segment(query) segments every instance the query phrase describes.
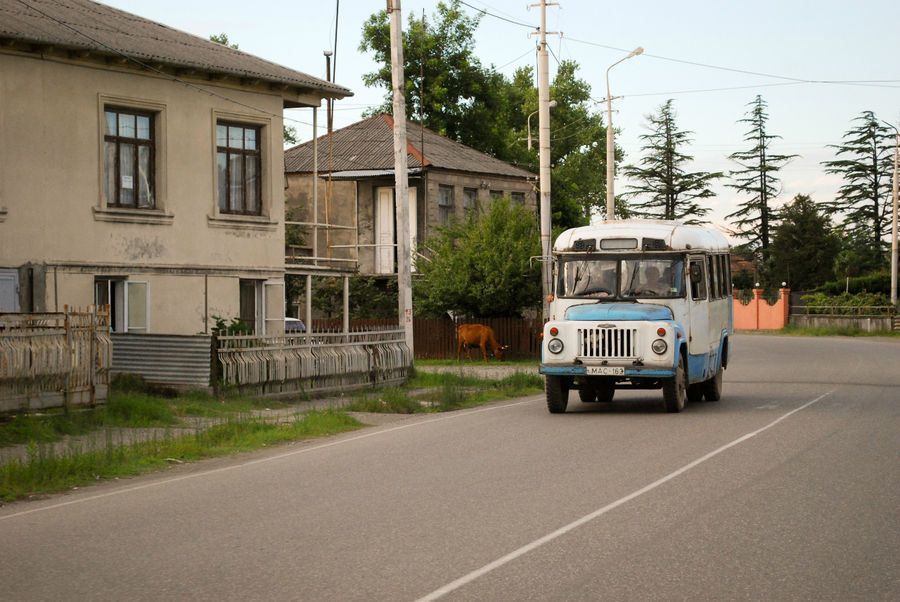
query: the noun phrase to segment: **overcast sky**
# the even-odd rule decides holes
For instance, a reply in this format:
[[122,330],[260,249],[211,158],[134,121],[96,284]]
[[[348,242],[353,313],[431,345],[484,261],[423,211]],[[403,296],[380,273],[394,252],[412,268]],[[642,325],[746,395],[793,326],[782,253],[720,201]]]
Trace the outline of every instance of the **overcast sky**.
[[[549,36],[551,80],[560,60],[575,60],[596,101],[606,99],[606,69],[639,45],[646,52],[618,65],[610,72],[611,95],[625,97],[614,102],[613,125],[622,132],[616,140],[626,153],[625,163],[636,163],[641,155],[640,135],[646,132],[646,116],[672,97],[679,129],[693,131],[693,143],[684,150],[696,159],[690,170],[725,171],[736,168],[726,155],[750,147],[743,139],[748,127],[736,122],[746,116],[747,104],[760,93],[769,105],[768,133],[783,137],[772,146],[775,154],[801,154],[781,174],[783,190],[775,204],[786,202],[799,193],[810,194],[817,202],[832,198],[841,180],[825,174],[819,162],[835,158],[828,144],[840,144],[853,119],[866,109],[900,128],[900,1],[894,0],[779,0],[748,2],[697,0],[637,0],[612,3],[593,0],[562,0],[547,9],[548,31],[563,33]],[[360,75],[377,69],[371,55],[358,52],[362,24],[371,13],[385,8],[385,0],[340,0],[338,20],[334,20],[338,0],[297,1],[171,0],[104,0],[107,4],[203,37],[224,32],[245,51],[302,72],[325,78],[324,50],[332,48],[337,24],[336,82],[351,89],[355,96],[336,103],[335,128],[357,122],[364,110],[383,101],[384,89],[365,89]],[[473,15],[486,10],[472,45],[481,62],[511,76],[517,67],[536,64],[534,29],[539,25],[540,12],[525,0],[465,0],[464,10]],[[729,189],[717,187],[718,197],[712,202],[714,222],[721,225],[742,199]],[[405,26],[409,14],[432,17],[437,0],[401,0]],[[312,110],[287,110],[286,115],[305,141],[311,138]],[[624,191],[625,183],[617,178],[616,192]]]

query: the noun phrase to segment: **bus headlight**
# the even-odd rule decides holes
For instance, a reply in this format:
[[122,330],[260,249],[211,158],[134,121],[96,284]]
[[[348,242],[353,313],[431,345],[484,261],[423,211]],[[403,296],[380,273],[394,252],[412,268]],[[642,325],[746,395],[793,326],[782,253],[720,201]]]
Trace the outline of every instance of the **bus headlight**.
[[657,354],[660,355],[664,354],[667,350],[667,344],[663,339],[657,339],[652,342],[651,347],[652,351]]
[[561,353],[564,347],[563,342],[559,339],[555,338],[550,340],[547,344],[547,348],[551,353],[556,354]]

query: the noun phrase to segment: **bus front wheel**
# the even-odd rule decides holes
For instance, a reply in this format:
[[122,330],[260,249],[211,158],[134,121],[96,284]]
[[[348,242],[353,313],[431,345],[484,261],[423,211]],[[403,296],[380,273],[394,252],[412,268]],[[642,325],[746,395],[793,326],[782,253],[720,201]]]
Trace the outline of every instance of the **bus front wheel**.
[[686,363],[682,354],[674,377],[667,379],[663,382],[663,395],[665,408],[667,412],[674,413],[680,412],[685,408],[686,386],[687,376],[685,367]]
[[545,383],[547,406],[550,413],[564,413],[567,406],[569,391],[569,384],[565,377],[550,375],[545,376]]

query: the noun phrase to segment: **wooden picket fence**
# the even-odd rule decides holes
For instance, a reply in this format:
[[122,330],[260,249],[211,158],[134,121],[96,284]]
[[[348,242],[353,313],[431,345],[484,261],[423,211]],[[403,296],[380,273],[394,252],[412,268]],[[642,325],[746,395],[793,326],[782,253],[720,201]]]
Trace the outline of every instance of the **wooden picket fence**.
[[104,403],[108,392],[111,351],[108,308],[91,307],[84,311],[67,308],[63,312],[41,313],[0,313],[0,412],[6,412]]

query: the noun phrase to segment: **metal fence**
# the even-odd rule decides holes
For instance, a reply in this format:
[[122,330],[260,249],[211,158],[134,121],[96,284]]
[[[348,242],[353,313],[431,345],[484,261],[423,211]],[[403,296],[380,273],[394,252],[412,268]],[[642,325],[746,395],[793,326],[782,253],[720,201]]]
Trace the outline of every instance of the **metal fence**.
[[181,389],[211,390],[211,353],[212,335],[168,335],[121,333],[113,333],[111,337],[113,349],[112,366],[113,373],[125,373],[138,375],[148,382]]
[[111,345],[109,335],[109,311],[91,306],[87,311],[70,310],[67,306],[64,312],[44,313],[0,313],[0,411],[4,412],[87,405],[106,402],[111,362]]
[[219,372],[216,382],[248,392],[267,396],[324,393],[404,383],[412,364],[412,356],[404,340],[404,331],[396,329],[387,330],[368,330],[363,332],[294,334],[269,337],[247,336],[214,336],[214,353]]

